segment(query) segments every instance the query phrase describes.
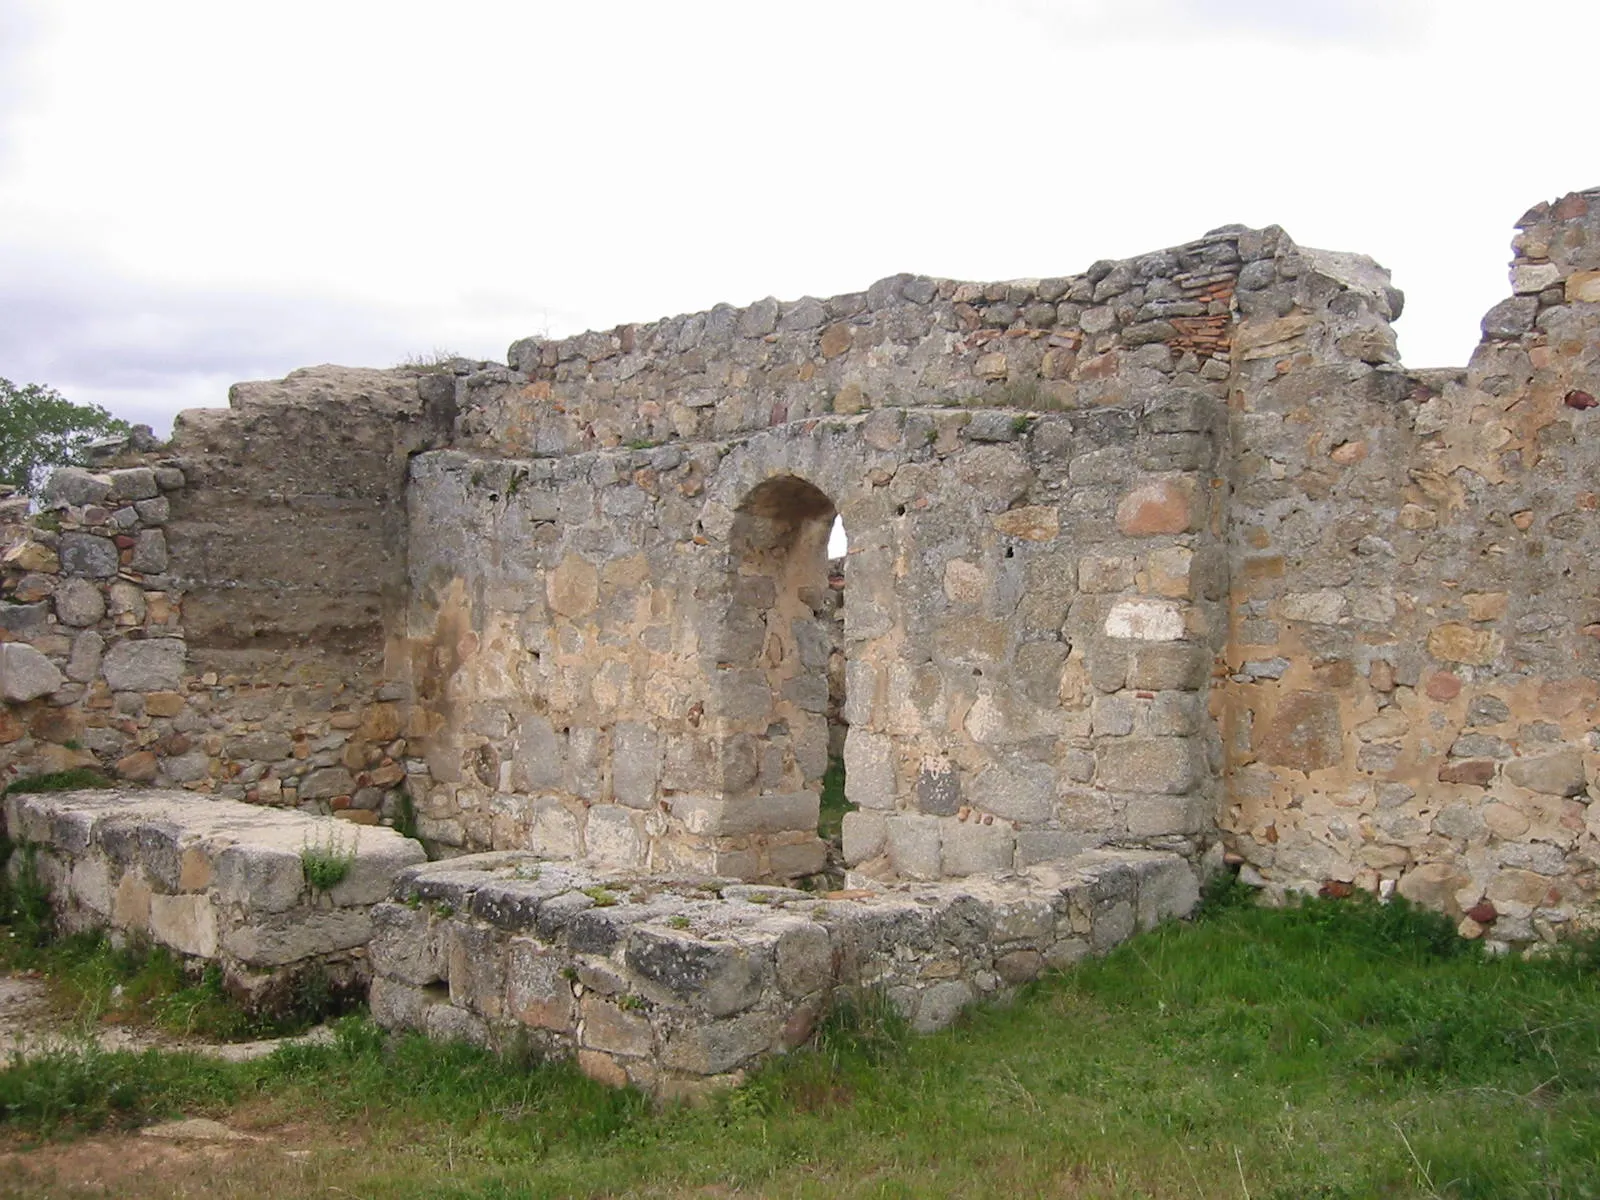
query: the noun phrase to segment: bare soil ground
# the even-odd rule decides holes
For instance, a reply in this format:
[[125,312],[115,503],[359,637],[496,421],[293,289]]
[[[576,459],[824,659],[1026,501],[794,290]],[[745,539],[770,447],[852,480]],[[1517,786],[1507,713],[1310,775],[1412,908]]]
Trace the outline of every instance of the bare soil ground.
[[[248,1108],[235,1112],[232,1126],[205,1119],[173,1121],[133,1131],[42,1144],[14,1135],[0,1137],[0,1197],[218,1197],[270,1195],[315,1186],[322,1171],[312,1160],[328,1160],[318,1145],[338,1154],[326,1131],[290,1124],[252,1129]],[[87,1031],[76,1026],[53,1004],[45,980],[33,973],[0,973],[0,1064],[93,1042],[105,1050],[137,1052],[152,1048],[191,1052],[240,1062],[267,1054],[286,1039],[219,1044],[131,1026],[103,1025]],[[304,1038],[327,1038],[327,1030],[316,1030]]]

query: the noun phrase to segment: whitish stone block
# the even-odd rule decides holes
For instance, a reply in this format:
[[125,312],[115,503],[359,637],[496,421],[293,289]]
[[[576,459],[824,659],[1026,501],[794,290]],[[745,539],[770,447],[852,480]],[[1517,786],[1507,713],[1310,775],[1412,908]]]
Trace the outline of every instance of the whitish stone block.
[[1185,630],[1183,608],[1173,601],[1149,599],[1131,599],[1122,601],[1113,606],[1106,618],[1104,628],[1106,635],[1114,638],[1153,641],[1173,641],[1182,637]]
[[215,910],[209,897],[203,894],[172,896],[155,894],[150,897],[150,934],[159,942],[184,954],[204,958],[214,958],[218,950],[218,932]]
[[864,808],[888,810],[895,806],[895,781],[892,756],[893,746],[890,737],[852,726],[847,733],[845,747],[846,791],[850,801]]
[[909,815],[900,815],[887,819],[887,841],[889,856],[894,870],[901,876],[917,879],[934,879],[939,877],[941,865],[940,818]]
[[942,874],[950,878],[989,873],[1010,869],[1014,863],[1015,833],[1008,822],[1001,821],[985,824],[976,820],[964,822],[946,820],[942,832]]
[[847,812],[843,818],[842,836],[844,857],[847,865],[855,866],[884,852],[887,840],[887,820],[884,813],[870,810]]
[[1514,293],[1521,295],[1537,293],[1559,282],[1562,278],[1560,268],[1552,263],[1518,264],[1510,269],[1510,279]]
[[979,775],[970,791],[971,802],[979,808],[1002,818],[1031,823],[1045,820],[1051,815],[1055,797],[1054,774],[1047,765],[1035,763],[1021,763],[1013,766],[991,765]]
[[633,865],[643,861],[643,843],[629,810],[614,806],[598,806],[589,810],[585,833],[585,843],[588,856],[598,861],[622,865]]

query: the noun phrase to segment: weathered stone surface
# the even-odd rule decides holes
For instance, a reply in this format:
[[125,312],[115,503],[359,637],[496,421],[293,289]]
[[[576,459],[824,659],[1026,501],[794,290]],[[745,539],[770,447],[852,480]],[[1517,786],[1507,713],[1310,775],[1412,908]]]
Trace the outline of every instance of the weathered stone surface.
[[1507,763],[1504,770],[1506,778],[1517,786],[1539,793],[1556,796],[1582,796],[1588,788],[1582,754],[1577,749],[1564,749],[1553,753],[1515,759]]
[[1105,742],[1097,750],[1096,782],[1100,786],[1114,791],[1151,792],[1171,795],[1184,793],[1194,786],[1196,778],[1193,750],[1187,738],[1121,738]]
[[58,620],[64,625],[81,628],[92,626],[106,614],[106,603],[104,594],[98,586],[86,579],[78,578],[68,578],[63,581],[53,594],[53,604]]
[[1414,868],[1401,877],[1397,889],[1401,895],[1413,902],[1460,917],[1460,908],[1455,895],[1470,883],[1469,877],[1447,863],[1425,863]]
[[1117,528],[1128,536],[1148,536],[1183,533],[1189,529],[1193,519],[1194,495],[1193,482],[1187,475],[1147,482],[1127,494],[1119,504],[1116,515]]
[[98,504],[111,494],[111,483],[106,476],[95,474],[83,468],[69,466],[58,468],[52,472],[40,495],[40,504],[47,508],[62,506],[80,506]]
[[171,638],[155,638],[144,640],[123,640],[116,643],[106,652],[103,662],[103,672],[109,686],[115,691],[141,692],[177,689],[181,684],[186,654],[186,645],[182,640]]
[[61,569],[65,575],[101,579],[111,578],[116,575],[119,561],[116,545],[110,538],[76,532],[62,534],[58,546]]
[[1437,627],[1429,633],[1427,642],[1429,653],[1440,660],[1471,665],[1491,665],[1499,655],[1503,646],[1502,639],[1494,631],[1460,624],[1448,623]]
[[65,679],[48,658],[29,645],[21,643],[7,642],[0,644],[0,698],[11,703],[23,703],[56,692],[62,685]]

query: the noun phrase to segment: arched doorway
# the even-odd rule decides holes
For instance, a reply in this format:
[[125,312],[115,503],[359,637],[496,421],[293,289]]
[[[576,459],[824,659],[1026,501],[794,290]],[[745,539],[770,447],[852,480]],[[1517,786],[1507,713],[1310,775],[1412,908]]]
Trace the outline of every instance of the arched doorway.
[[[731,816],[744,804],[759,835],[750,840],[764,877],[791,880],[819,874],[828,867],[843,805],[838,733],[830,737],[830,716],[837,723],[842,695],[842,582],[830,562],[830,540],[839,518],[833,501],[815,485],[791,474],[757,484],[738,506],[729,536],[730,588],[715,664],[723,700],[724,763],[745,764],[746,770],[723,774]],[[825,778],[831,786],[826,840],[818,834]]]

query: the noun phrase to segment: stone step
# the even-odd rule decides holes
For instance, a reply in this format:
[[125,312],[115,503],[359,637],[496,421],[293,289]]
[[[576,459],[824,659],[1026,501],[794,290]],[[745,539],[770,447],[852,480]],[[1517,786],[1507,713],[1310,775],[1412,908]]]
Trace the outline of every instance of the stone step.
[[[94,928],[141,936],[187,957],[220,964],[229,983],[255,998],[315,963],[353,985],[365,978],[364,948],[371,935],[371,907],[389,894],[399,871],[427,859],[421,845],[391,829],[178,791],[112,789],[9,795],[4,803],[7,834],[18,847],[8,866],[14,879],[31,862],[48,891],[59,923],[67,930]],[[324,888],[313,887],[308,859],[344,864],[329,871],[341,877]]]
[[1198,873],[1186,859],[1165,852],[1101,850],[1022,871],[936,883],[895,883],[820,895],[723,879],[657,876],[545,861],[518,851],[483,854],[405,869],[398,878],[393,901],[374,908],[372,1013],[384,1026],[492,1045],[528,1037],[550,1053],[575,1054],[582,1069],[600,1079],[670,1097],[737,1082],[756,1062],[801,1044],[840,991],[878,991],[920,1031],[938,1030],[974,1001],[998,997],[1043,972],[1107,950],[1141,929],[1190,912],[1198,899]]

